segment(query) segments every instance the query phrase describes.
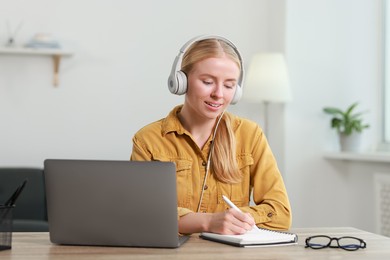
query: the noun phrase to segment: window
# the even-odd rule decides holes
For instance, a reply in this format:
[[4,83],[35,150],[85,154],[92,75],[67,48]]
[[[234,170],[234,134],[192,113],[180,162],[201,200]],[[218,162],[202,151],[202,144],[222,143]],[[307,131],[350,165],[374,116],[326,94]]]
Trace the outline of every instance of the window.
[[384,53],[383,68],[383,98],[382,102],[383,106],[383,128],[382,141],[385,146],[390,146],[390,0],[384,0],[383,3],[384,17],[383,21],[384,21],[383,27],[384,29],[383,44],[384,48],[383,49]]

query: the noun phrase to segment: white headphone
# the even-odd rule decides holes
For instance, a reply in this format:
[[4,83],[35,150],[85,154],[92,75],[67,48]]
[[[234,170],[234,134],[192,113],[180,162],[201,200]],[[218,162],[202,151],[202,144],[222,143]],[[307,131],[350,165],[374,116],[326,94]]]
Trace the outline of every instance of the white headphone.
[[184,44],[179,53],[176,57],[173,64],[171,72],[168,79],[168,87],[171,93],[178,95],[184,95],[187,91],[187,77],[185,73],[181,69],[182,60],[184,54],[190,46],[194,43],[198,41],[209,39],[214,39],[221,40],[225,42],[233,48],[237,55],[239,59],[241,66],[240,72],[240,76],[238,80],[236,90],[233,98],[230,104],[236,104],[240,99],[242,95],[242,86],[244,75],[243,60],[241,55],[236,47],[232,42],[227,39],[220,36],[210,35],[204,35],[202,36],[198,36],[190,40]]

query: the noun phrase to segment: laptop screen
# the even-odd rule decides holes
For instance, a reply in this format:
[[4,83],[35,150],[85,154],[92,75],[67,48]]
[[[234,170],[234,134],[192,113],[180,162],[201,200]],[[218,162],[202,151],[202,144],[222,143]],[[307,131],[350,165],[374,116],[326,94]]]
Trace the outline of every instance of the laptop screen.
[[48,212],[49,228],[51,242],[59,244],[88,245],[116,246],[157,247],[176,247],[180,245],[178,238],[178,226],[176,180],[176,171],[175,164],[170,162],[146,161],[113,161],[91,160],[69,160],[47,159],[44,163],[44,170]]

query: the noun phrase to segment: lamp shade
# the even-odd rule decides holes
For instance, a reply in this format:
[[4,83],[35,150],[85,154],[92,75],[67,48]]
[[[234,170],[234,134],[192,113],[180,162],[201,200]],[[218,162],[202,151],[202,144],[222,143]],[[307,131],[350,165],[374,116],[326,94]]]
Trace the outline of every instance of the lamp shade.
[[253,57],[249,66],[244,88],[244,99],[248,101],[263,102],[286,102],[291,100],[292,96],[289,81],[287,66],[285,59],[282,53],[258,53]]

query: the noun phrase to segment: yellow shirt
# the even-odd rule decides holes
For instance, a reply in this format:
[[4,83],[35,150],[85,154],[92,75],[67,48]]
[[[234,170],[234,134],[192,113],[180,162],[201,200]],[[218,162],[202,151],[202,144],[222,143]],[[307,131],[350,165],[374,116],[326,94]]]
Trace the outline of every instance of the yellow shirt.
[[[208,177],[201,205],[200,212],[221,212],[229,208],[221,196],[226,196],[244,212],[248,212],[253,216],[256,223],[259,227],[281,230],[289,229],[291,225],[291,209],[284,183],[275,159],[261,128],[255,123],[246,119],[240,118],[226,111],[225,115],[230,117],[237,142],[237,161],[243,176],[241,184],[228,184],[217,181],[211,171]],[[211,136],[202,149],[197,146],[190,133],[184,129],[177,116],[182,106],[176,106],[167,117],[146,126],[139,130],[133,138],[133,145],[131,160],[145,161],[152,160],[176,162],[177,177],[178,211],[179,217],[197,210],[206,169],[206,164],[211,142]],[[253,200],[256,205],[249,205],[251,192],[253,188]]]

